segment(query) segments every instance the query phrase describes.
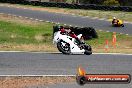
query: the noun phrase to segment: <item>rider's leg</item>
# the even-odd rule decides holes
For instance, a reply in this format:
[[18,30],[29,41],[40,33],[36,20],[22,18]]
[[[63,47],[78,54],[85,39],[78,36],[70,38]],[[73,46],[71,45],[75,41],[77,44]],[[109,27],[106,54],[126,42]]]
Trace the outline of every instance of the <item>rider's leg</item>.
[[85,43],[83,42],[79,39],[79,38],[75,38],[79,46],[80,45]]

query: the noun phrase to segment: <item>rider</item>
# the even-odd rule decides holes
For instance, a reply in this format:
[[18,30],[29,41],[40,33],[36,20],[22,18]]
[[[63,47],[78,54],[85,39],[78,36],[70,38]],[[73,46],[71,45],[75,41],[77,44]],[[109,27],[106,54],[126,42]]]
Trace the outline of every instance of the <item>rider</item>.
[[113,24],[116,22],[117,23],[120,21],[115,17],[113,17],[112,25]]
[[62,27],[62,25],[60,30],[62,34],[67,34],[71,37],[76,39],[78,43],[78,45],[80,45],[84,43],[77,37],[75,33],[71,31],[70,27],[66,26],[67,27]]

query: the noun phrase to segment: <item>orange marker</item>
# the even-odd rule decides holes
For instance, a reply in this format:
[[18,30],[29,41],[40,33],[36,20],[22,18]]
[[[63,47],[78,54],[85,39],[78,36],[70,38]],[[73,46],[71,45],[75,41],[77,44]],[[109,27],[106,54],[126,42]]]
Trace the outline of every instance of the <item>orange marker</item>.
[[116,32],[113,32],[113,36],[112,43],[113,47],[116,48]]
[[108,52],[109,50],[108,40],[106,40],[105,43],[105,51]]

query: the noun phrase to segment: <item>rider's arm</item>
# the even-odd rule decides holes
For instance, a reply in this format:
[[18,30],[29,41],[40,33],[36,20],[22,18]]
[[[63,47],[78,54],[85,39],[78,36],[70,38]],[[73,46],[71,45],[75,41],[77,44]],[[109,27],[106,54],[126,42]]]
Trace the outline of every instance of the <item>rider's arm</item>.
[[71,37],[76,39],[77,38],[78,38],[75,33],[70,32],[70,34],[69,34]]

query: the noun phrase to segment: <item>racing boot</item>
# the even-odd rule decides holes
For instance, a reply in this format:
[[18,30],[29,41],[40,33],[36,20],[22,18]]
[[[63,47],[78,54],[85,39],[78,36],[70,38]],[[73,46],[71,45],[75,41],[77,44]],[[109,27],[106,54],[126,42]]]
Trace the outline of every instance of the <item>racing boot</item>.
[[81,39],[76,38],[76,41],[79,48],[82,49],[84,48],[84,44],[86,44],[80,40]]

